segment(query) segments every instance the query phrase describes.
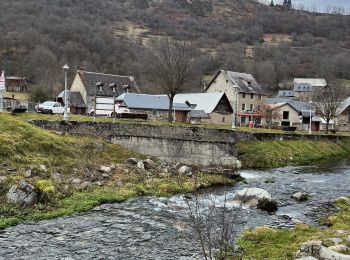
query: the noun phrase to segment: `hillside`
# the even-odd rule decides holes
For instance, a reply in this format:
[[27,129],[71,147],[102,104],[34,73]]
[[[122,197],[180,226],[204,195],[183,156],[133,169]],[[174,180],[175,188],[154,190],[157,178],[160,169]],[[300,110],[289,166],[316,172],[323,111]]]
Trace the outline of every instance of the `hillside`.
[[[32,82],[56,94],[62,87],[62,64],[67,63],[72,67],[70,77],[74,76],[74,68],[78,66],[89,70],[110,73],[135,75],[144,91],[151,91],[152,81],[147,75],[147,54],[151,49],[153,43],[163,37],[169,37],[193,42],[201,52],[197,59],[199,65],[193,91],[200,91],[202,87],[201,79],[204,74],[210,75],[220,68],[253,73],[262,84],[274,88],[280,81],[294,77],[326,77],[331,80],[336,78],[349,79],[350,73],[347,69],[350,64],[350,16],[318,14],[299,11],[285,11],[260,4],[252,0],[131,0],[69,1],[47,0],[2,0],[0,6],[2,13],[0,20],[0,68],[6,70],[8,75],[24,75]],[[244,55],[249,45],[249,55]]]

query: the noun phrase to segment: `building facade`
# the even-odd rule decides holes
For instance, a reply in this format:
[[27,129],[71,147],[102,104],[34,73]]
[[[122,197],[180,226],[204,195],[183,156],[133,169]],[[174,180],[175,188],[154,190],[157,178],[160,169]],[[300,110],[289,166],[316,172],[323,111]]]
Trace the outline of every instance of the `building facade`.
[[221,70],[216,75],[204,92],[208,93],[217,92],[224,92],[232,106],[234,113],[234,125],[247,126],[252,123],[257,126],[263,125],[265,123],[263,114],[261,112],[264,103],[267,96],[262,88],[251,74],[241,73],[223,70]]
[[133,76],[124,76],[85,71],[83,70],[77,70],[77,72],[70,89],[69,103],[77,105],[80,107],[74,107],[74,111],[86,111],[83,113],[87,113],[94,109],[94,103],[96,97],[108,97],[112,98],[120,95],[127,92],[134,93],[140,93]]

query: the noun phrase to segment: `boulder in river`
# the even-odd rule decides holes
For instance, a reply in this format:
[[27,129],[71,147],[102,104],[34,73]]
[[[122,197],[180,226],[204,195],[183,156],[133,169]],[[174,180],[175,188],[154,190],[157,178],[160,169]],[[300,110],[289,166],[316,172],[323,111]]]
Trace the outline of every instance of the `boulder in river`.
[[292,198],[295,200],[300,202],[308,200],[309,196],[310,195],[304,192],[298,192],[294,194],[293,193]]
[[275,213],[278,209],[278,204],[276,200],[265,198],[261,198],[263,199],[258,200],[257,208],[261,209],[262,210],[266,211],[270,213]]
[[246,205],[254,207],[258,205],[259,201],[259,200],[266,199],[270,200],[270,202],[272,198],[270,194],[270,193],[263,189],[254,187],[252,188],[246,188],[237,192],[235,199],[236,200]]
[[7,194],[7,198],[8,202],[16,204],[23,206],[29,206],[33,205],[38,202],[39,198],[39,196],[38,192],[34,187],[24,180],[22,180],[19,185],[13,185],[10,189]]

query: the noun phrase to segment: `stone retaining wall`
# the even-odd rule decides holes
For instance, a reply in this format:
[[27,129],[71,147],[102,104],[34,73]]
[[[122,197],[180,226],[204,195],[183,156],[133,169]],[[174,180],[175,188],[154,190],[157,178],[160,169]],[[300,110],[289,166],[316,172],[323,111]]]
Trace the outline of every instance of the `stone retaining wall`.
[[171,163],[180,163],[213,167],[236,168],[237,162],[237,142],[242,141],[286,140],[328,140],[336,142],[345,139],[350,139],[350,136],[324,135],[305,135],[286,133],[281,134],[267,133],[236,132],[229,130],[211,129],[192,126],[177,126],[155,125],[144,123],[130,123],[126,122],[108,123],[82,122],[70,121],[71,122],[57,121],[31,121],[35,125],[50,130],[76,135],[98,136],[106,139],[114,143],[146,155],[155,156]]
[[35,125],[50,130],[76,135],[85,135],[102,137],[111,141],[124,147],[144,154],[158,157],[170,163],[181,163],[193,165],[200,165],[206,167],[213,167],[236,168],[237,162],[236,133],[229,130],[208,129],[190,126],[186,127],[144,124],[138,123],[108,123],[78,122],[72,121],[68,122],[60,121],[31,121]]

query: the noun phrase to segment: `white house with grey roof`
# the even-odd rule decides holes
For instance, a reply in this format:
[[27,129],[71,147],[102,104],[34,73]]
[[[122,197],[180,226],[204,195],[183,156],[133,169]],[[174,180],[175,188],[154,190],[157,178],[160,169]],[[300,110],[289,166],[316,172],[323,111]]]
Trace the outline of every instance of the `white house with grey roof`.
[[302,101],[309,101],[311,100],[314,93],[314,91],[320,90],[326,87],[327,83],[325,79],[317,78],[295,78],[294,81],[293,86],[294,97],[299,100]]
[[223,92],[214,92],[210,93],[189,93],[177,94],[174,98],[174,102],[179,103],[185,103],[191,106],[192,110],[189,114],[189,121],[193,123],[215,124],[222,125],[231,125],[233,117],[233,110],[231,105],[225,93]]
[[77,72],[70,89],[69,102],[71,104],[79,104],[78,111],[84,111],[84,113],[88,112],[94,108],[94,104],[95,98],[104,97],[108,97],[112,98],[120,95],[127,92],[136,93],[140,93],[133,76],[126,76],[107,74],[94,72],[90,72],[82,70],[77,70]]
[[232,107],[235,114],[233,124],[236,125],[247,126],[251,122],[258,126],[264,124],[263,114],[261,112],[262,107],[267,96],[264,90],[258,83],[254,77],[250,74],[236,72],[223,70],[220,70],[215,76],[208,86],[204,90],[205,93],[221,92],[225,93]]
[[267,124],[271,126],[282,127],[296,127],[296,129],[303,131],[308,131],[310,126],[310,107],[311,109],[311,123],[312,131],[320,131],[322,124],[322,119],[316,116],[313,106],[311,108],[309,103],[296,100],[289,98],[278,97],[276,98],[267,98],[266,101],[267,104],[270,109],[269,112],[271,116],[267,119]]

